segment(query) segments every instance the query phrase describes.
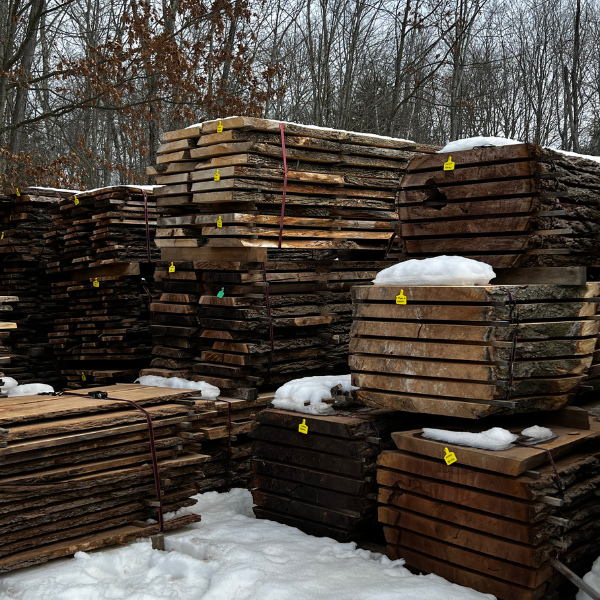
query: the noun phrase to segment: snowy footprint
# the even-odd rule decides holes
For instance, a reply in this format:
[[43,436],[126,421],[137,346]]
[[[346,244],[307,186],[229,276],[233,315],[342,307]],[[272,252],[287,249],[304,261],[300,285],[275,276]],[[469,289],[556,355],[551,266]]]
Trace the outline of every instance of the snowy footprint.
[[280,564],[284,564],[290,561],[290,557],[285,555],[285,548],[278,546],[268,546],[263,549],[263,553],[267,559],[273,563]]

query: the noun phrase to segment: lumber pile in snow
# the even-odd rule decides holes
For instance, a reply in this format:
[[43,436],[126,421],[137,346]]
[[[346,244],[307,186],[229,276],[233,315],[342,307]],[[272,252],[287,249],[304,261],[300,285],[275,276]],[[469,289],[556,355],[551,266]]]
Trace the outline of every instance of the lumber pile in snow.
[[355,395],[359,402],[373,407],[467,418],[480,418],[496,413],[512,413],[558,409],[572,401],[578,386],[586,377],[594,355],[599,324],[596,314],[600,283],[590,283],[581,286],[537,285],[502,286],[361,286],[353,288],[354,314],[350,345],[350,366],[353,372],[352,384],[361,388]]
[[51,296],[57,307],[54,316],[54,331],[48,336],[64,377],[71,386],[132,381],[141,368],[150,364],[151,338],[149,333],[153,264],[158,252],[153,245],[156,221],[155,201],[151,188],[135,186],[115,186],[76,194],[62,200],[54,213],[51,230],[44,235],[55,257],[47,265],[47,271],[52,280]]
[[[592,269],[592,279],[596,279],[600,263],[600,250],[596,241],[600,228],[600,165],[594,161],[529,144],[521,144],[498,147],[482,147],[463,151],[417,156],[413,158],[403,179],[398,197],[398,205],[404,259],[450,254],[457,254],[482,261],[498,268],[583,265]],[[451,159],[450,168],[444,167]]]
[[[501,600],[538,600],[564,581],[548,561],[559,554],[559,560],[576,571],[578,566],[585,568],[600,552],[600,498],[597,491],[600,480],[600,424],[595,418],[587,430],[561,426],[551,426],[556,438],[532,447],[515,447],[502,451],[491,451],[439,442],[424,438],[420,430],[392,434],[398,450],[383,452],[378,458],[379,520],[383,524],[390,559],[404,558],[408,566],[443,577],[452,582],[494,595]],[[446,449],[455,454],[456,462],[446,465]],[[546,450],[550,451],[555,462],[556,472],[549,461]],[[507,427],[517,433],[520,428]]]
[[392,447],[390,432],[401,428],[398,416],[390,411],[361,408],[351,412],[345,411],[334,416],[312,415],[272,409],[261,412],[257,417],[257,425],[252,434],[254,441],[252,462],[254,511],[256,516],[296,527],[310,535],[330,537],[340,542],[348,542],[365,538],[376,539],[381,532],[376,523],[376,487],[374,478],[377,457],[383,449]]
[[181,377],[198,376],[240,399],[256,398],[258,386],[283,383],[297,375],[342,371],[345,367],[350,319],[350,286],[371,279],[385,264],[386,250],[397,220],[394,197],[402,174],[415,151],[432,151],[408,141],[284,123],[282,135],[279,122],[243,117],[234,117],[165,133],[156,164],[147,171],[161,187],[155,191],[159,215],[156,242],[162,253],[154,279],[159,296],[152,304],[154,345],[152,369],[166,369]]
[[[193,418],[197,418],[210,407],[207,401],[196,402],[191,396],[198,396],[198,391],[127,385],[117,385],[56,396],[41,395],[0,399],[0,573],[45,562],[51,559],[159,533],[159,526],[148,519],[158,520],[159,505],[153,470],[147,422],[143,413],[122,400],[134,401],[146,409],[152,418],[159,472],[163,514],[195,504],[194,496],[203,477],[202,465],[210,459],[181,435]],[[201,520],[197,514],[165,522],[165,531]],[[98,400],[85,393],[107,391],[108,398]]]
[[41,381],[56,385],[58,378],[47,337],[52,327],[51,319],[55,306],[50,291],[50,282],[45,270],[46,263],[52,259],[52,250],[43,237],[51,228],[52,213],[60,201],[60,194],[74,192],[49,188],[28,187],[4,189],[5,200],[0,202],[0,210],[2,222],[0,236],[0,294],[18,296],[20,301],[14,308],[11,318],[18,326],[3,339],[4,350],[10,357],[10,365],[4,369],[4,373],[16,379],[23,384]]
[[17,328],[17,324],[10,321],[12,310],[12,303],[18,302],[18,298],[14,296],[0,296],[0,311],[2,315],[0,318],[0,377],[5,375],[3,369],[10,369],[11,362],[10,347],[6,344],[11,332],[12,332]]

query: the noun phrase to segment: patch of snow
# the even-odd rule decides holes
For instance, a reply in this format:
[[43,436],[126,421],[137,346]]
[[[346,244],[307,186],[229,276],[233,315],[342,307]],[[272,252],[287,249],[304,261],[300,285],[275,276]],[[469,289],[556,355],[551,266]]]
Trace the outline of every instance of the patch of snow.
[[437,429],[423,428],[423,437],[441,442],[490,450],[505,450],[510,448],[517,439],[519,435],[513,434],[504,428],[495,427],[483,432],[478,433],[466,432],[461,432]]
[[412,259],[392,266],[379,272],[373,281],[375,285],[412,285],[430,286],[487,285],[496,275],[491,266],[486,263],[458,256],[444,256],[422,259]]
[[152,550],[150,540],[142,540],[120,547],[87,553],[79,552],[72,558],[62,559],[40,566],[4,574],[0,580],[0,599],[6,600],[332,600],[494,600],[493,596],[451,583],[435,575],[413,575],[403,566],[404,560],[392,561],[380,554],[358,549],[354,543],[340,544],[329,538],[315,538],[285,525],[253,518],[251,493],[245,490],[235,489],[225,494],[210,492],[197,496],[198,505],[180,510],[178,514],[200,513],[203,521],[178,531],[165,534],[165,551]]
[[7,390],[7,397],[28,396],[32,396],[36,395],[40,393],[54,392],[53,387],[45,384],[33,384],[17,385],[16,387],[12,387]]
[[107,186],[93,189],[89,190],[83,190],[79,192],[72,191],[72,195],[82,194],[80,195],[95,193],[117,188],[128,188],[132,189],[139,190],[151,191],[162,186],[158,185],[116,185],[112,186]]
[[551,439],[554,435],[551,429],[535,425],[531,427],[524,429],[521,433],[521,435],[530,438],[538,443],[542,442],[542,441]]
[[470,150],[476,147],[487,146],[502,146],[522,144],[524,142],[502,137],[493,137],[478,136],[474,137],[457,140],[450,142],[437,153],[455,152],[459,151]]
[[331,398],[331,389],[341,383],[343,392],[348,392],[356,388],[351,385],[351,375],[343,375],[321,376],[306,377],[290,381],[277,389],[273,402],[275,408],[311,414],[333,414],[333,409],[321,400]]
[[0,392],[5,392],[12,388],[18,386],[18,381],[11,377],[4,376],[0,376],[0,381],[2,382],[2,386],[0,388]]
[[[583,580],[595,590],[600,593],[600,556],[594,563],[590,571],[585,575],[584,574]],[[588,594],[581,590],[580,589],[576,597],[576,600],[591,600]]]
[[171,388],[194,390],[198,390],[202,391],[201,398],[214,399],[220,395],[220,388],[203,381],[196,382],[177,377],[173,377],[169,378],[151,375],[147,375],[137,378],[134,383],[147,386]]
[[69,194],[69,195],[81,193],[81,190],[69,189],[55,188],[51,187],[33,186],[29,186],[29,190],[44,191],[48,191],[54,193],[58,192],[59,193]]
[[600,156],[589,155],[579,154],[574,152],[553,148],[548,148],[548,149],[570,156],[587,159],[595,162],[600,163]]

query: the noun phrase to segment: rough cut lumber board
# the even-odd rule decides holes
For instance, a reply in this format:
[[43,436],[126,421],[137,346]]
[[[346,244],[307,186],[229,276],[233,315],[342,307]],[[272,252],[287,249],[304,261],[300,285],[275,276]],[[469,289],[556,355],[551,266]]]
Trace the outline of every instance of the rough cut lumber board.
[[[446,447],[455,452],[458,459],[456,465],[465,465],[508,475],[516,476],[546,463],[548,459],[546,452],[537,448],[517,447],[502,451],[491,451],[448,444],[422,438],[421,430],[393,433],[392,437],[399,450],[432,457],[443,461]],[[555,459],[568,453],[573,452],[576,446],[586,440],[600,437],[600,422],[592,420],[590,431],[576,430],[555,426],[551,429],[558,437],[553,440],[537,445],[549,450]]]

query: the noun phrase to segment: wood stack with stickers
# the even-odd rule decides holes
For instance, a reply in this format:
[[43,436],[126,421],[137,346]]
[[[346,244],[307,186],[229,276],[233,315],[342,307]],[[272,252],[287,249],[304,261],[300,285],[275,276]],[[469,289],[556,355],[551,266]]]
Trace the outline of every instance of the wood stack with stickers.
[[12,377],[22,384],[43,381],[53,385],[58,383],[59,378],[48,341],[48,335],[52,329],[51,317],[56,305],[51,293],[50,282],[45,270],[46,263],[52,259],[52,252],[43,236],[50,228],[52,213],[60,201],[60,194],[72,194],[72,191],[38,187],[5,188],[5,196],[0,199],[0,294],[19,296],[20,302],[14,305],[10,320],[17,324],[16,329],[2,332],[2,354],[10,360],[3,370],[5,375]]
[[383,452],[378,458],[379,520],[383,523],[389,558],[403,558],[412,569],[433,573],[504,600],[529,600],[574,598],[578,588],[596,598],[579,576],[588,571],[600,552],[600,495],[600,429],[597,400],[589,395],[597,378],[600,287],[600,254],[595,240],[600,222],[600,164],[587,158],[524,144],[498,147],[482,147],[415,157],[408,166],[398,197],[402,256],[398,265],[378,275],[374,285],[353,288],[353,318],[349,359],[357,403],[412,414],[418,426],[392,435],[397,449]]
[[116,186],[64,196],[54,212],[51,229],[43,235],[54,256],[47,265],[47,272],[51,280],[52,299],[58,307],[54,315],[54,331],[49,334],[49,340],[59,364],[64,383],[72,387],[94,384],[132,381],[143,367],[149,365],[151,352],[150,323],[151,317],[149,308],[152,298],[154,262],[159,254],[153,243],[156,226],[155,200],[151,187],[129,186]]
[[166,514],[197,503],[192,497],[197,494],[204,477],[203,466],[211,458],[183,435],[191,421],[209,420],[214,402],[197,398],[198,392],[136,385],[115,385],[76,391],[66,391],[60,396],[42,395],[0,398],[0,489],[2,500],[0,512],[0,573],[46,562],[52,559],[162,533],[199,521],[201,516],[194,514],[167,520]]
[[155,191],[159,215],[156,242],[162,253],[154,279],[158,296],[152,304],[154,346],[152,367],[142,373],[203,379],[221,388],[229,397],[256,398],[259,388],[284,383],[300,372],[304,375],[347,371],[348,334],[351,320],[350,286],[370,280],[385,265],[397,218],[395,203],[400,179],[415,152],[430,152],[434,149],[403,140],[245,117],[231,117],[165,133],[156,164],[147,171],[161,187]]

